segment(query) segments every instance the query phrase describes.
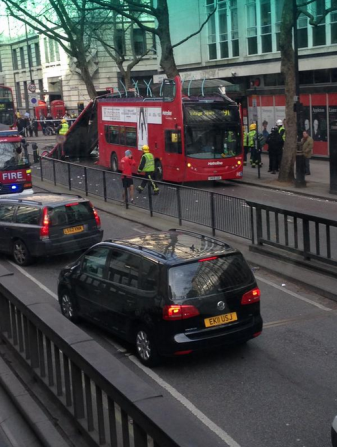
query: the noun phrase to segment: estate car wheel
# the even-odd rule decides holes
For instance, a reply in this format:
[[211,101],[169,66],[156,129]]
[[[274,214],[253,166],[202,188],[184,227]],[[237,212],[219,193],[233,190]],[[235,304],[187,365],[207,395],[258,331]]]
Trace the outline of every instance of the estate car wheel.
[[111,159],[111,171],[113,172],[117,172],[118,170],[118,161],[117,156],[116,154],[112,154]]
[[25,266],[29,265],[32,261],[32,258],[26,245],[23,241],[18,239],[13,242],[12,252],[14,260],[19,266]]
[[144,326],[141,327],[136,330],[136,349],[137,355],[139,359],[144,365],[152,367],[158,364],[160,360],[159,355],[155,346],[154,340],[149,330]]
[[163,170],[162,163],[158,160],[156,160],[155,163],[155,179],[159,181],[162,181],[163,179]]
[[62,290],[59,296],[60,305],[62,314],[68,319],[74,323],[78,323],[79,319],[78,313],[75,306],[74,301],[69,291],[65,290]]

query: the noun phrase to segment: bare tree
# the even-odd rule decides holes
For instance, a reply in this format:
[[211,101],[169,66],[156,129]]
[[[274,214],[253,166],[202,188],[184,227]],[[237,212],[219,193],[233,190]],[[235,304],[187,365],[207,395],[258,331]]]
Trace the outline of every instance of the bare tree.
[[89,95],[92,99],[96,96],[96,92],[93,81],[93,74],[90,68],[91,60],[90,53],[91,49],[90,47],[91,41],[88,37],[85,30],[89,13],[87,9],[88,5],[88,0],[44,0],[37,5],[33,2],[29,0],[0,0],[7,8],[9,15],[24,23],[36,31],[57,42],[74,62],[86,86]]
[[[116,11],[110,11],[111,14],[105,14],[105,20],[95,20],[93,24],[88,24],[87,30],[102,46],[107,54],[116,64],[122,76],[125,87],[128,91],[131,85],[131,74],[134,67],[147,55],[151,52],[156,52],[153,47],[147,48],[145,44],[143,51],[137,53],[134,40],[134,22],[129,20],[126,22],[124,17],[121,17]],[[129,47],[126,44],[127,37],[130,43]]]
[[324,21],[326,16],[333,11],[337,11],[337,5],[324,9],[319,17],[316,17],[307,10],[307,6],[316,2],[316,0],[306,0],[296,4],[296,18],[294,15],[293,0],[285,0],[282,15],[282,20],[280,32],[281,68],[285,81],[286,111],[286,138],[284,146],[282,161],[278,180],[282,182],[291,182],[294,178],[294,164],[296,155],[297,141],[297,116],[294,110],[295,84],[295,56],[293,48],[293,35],[294,21],[302,14],[309,18],[309,24],[313,26],[317,26]]
[[[115,0],[92,0],[93,10],[100,8],[113,11],[135,23],[140,28],[147,32],[151,33],[158,37],[161,47],[161,57],[160,64],[168,78],[173,78],[179,74],[175,61],[173,52],[174,48],[182,44],[194,36],[200,33],[208,21],[216,11],[217,5],[197,30],[179,42],[173,45],[171,41],[170,28],[170,20],[168,4],[168,0],[157,0],[156,6],[152,6],[152,0],[144,0],[140,3],[139,0],[125,0],[121,3]],[[141,18],[147,15],[154,18],[158,25],[154,28],[145,25]]]

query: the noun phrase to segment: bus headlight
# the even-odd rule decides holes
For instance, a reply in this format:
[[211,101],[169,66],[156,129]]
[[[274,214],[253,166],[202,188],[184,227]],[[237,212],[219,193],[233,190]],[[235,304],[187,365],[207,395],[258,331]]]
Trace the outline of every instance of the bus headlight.
[[187,167],[190,168],[191,168],[192,164],[191,166],[191,163],[187,163]]
[[240,161],[238,161],[237,164],[239,166],[243,163]]

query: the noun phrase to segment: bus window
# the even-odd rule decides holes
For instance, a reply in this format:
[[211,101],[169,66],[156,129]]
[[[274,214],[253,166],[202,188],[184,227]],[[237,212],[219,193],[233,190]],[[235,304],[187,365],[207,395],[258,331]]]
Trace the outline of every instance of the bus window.
[[137,133],[136,128],[132,127],[127,127],[125,133],[126,142],[126,146],[131,147],[137,147]]
[[112,126],[106,125],[105,128],[105,138],[107,143],[114,144],[119,144],[119,130],[118,126]]
[[186,131],[186,155],[193,158],[205,159],[212,158],[218,159],[231,157],[240,155],[242,151],[240,133],[235,127],[224,130],[221,126],[212,125],[212,127],[198,128],[190,126],[189,125]]
[[180,154],[182,153],[181,132],[180,130],[166,130],[165,133],[165,151],[168,153],[175,153]]

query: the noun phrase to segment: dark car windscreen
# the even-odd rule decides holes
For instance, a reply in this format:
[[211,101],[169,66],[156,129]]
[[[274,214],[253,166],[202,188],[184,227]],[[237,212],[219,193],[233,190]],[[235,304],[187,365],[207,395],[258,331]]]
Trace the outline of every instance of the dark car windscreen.
[[169,273],[169,284],[171,295],[171,299],[176,302],[190,298],[209,296],[246,286],[254,282],[254,276],[246,262],[241,254],[233,254],[202,262],[198,261],[170,268]]
[[94,219],[94,216],[92,208],[88,202],[79,202],[60,206],[54,208],[50,208],[48,212],[51,227],[61,225],[79,225],[84,223],[90,220]]

